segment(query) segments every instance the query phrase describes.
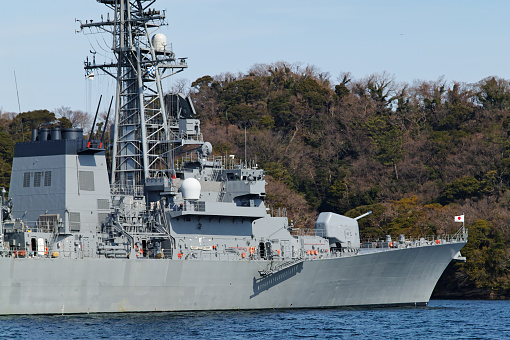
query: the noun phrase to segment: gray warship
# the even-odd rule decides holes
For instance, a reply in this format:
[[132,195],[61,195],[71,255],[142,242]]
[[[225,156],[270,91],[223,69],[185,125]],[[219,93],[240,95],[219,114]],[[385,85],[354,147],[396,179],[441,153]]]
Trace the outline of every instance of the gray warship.
[[[0,314],[46,314],[75,313],[317,308],[346,306],[427,305],[434,287],[447,265],[453,260],[462,260],[460,251],[467,241],[467,230],[463,227],[454,235],[410,240],[402,235],[377,242],[360,242],[358,220],[366,215],[352,218],[329,212],[319,214],[314,230],[306,230],[290,223],[282,211],[276,212],[266,207],[264,171],[254,164],[227,156],[214,156],[210,142],[204,142],[195,110],[189,97],[179,94],[164,94],[161,80],[187,68],[186,58],[177,58],[157,28],[166,23],[165,12],[153,9],[154,0],[97,0],[110,11],[102,20],[80,22],[80,28],[87,33],[105,32],[112,35],[114,57],[111,63],[96,64],[95,60],[84,62],[87,75],[102,72],[114,78],[117,84],[111,150],[104,146],[104,134],[92,133],[85,138],[81,128],[40,128],[33,131],[31,141],[16,144],[8,199],[2,198],[0,253]],[[111,152],[111,162],[107,164],[106,151]]]

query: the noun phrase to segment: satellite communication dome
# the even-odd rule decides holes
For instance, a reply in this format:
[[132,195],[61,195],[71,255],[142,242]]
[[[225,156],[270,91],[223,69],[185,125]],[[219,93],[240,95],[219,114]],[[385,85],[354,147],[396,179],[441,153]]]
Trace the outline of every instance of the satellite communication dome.
[[156,33],[152,38],[152,44],[155,50],[159,52],[163,52],[166,51],[167,43],[167,39],[165,35],[161,33]]
[[186,178],[182,183],[181,188],[182,194],[184,199],[191,200],[198,200],[200,197],[201,189],[201,185],[200,183],[197,179],[193,178]]

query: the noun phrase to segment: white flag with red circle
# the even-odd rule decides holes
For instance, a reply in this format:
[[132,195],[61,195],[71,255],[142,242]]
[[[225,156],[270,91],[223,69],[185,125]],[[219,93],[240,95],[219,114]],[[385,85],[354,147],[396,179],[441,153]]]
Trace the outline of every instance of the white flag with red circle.
[[464,222],[464,215],[459,215],[461,216],[455,216],[455,222]]

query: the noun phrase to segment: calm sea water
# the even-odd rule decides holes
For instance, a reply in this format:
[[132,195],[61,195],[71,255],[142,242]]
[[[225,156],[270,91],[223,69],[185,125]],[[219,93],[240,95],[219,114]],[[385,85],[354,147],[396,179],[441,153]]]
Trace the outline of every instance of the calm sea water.
[[371,308],[303,310],[249,311],[217,312],[158,313],[34,316],[0,316],[0,339],[251,339],[255,338],[278,339],[310,338],[327,339],[352,338],[415,339],[510,339],[510,301],[454,301],[432,300],[428,307],[408,308]]

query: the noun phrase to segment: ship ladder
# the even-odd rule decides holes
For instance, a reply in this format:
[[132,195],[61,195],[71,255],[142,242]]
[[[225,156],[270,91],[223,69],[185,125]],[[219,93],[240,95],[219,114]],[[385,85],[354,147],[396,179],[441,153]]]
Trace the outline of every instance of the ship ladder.
[[304,258],[300,257],[300,258],[285,262],[270,269],[266,270],[259,270],[259,274],[263,277],[267,277],[268,276],[273,275],[284,270],[304,262]]

